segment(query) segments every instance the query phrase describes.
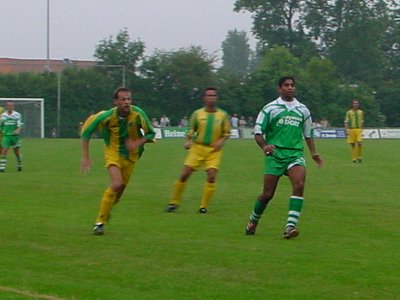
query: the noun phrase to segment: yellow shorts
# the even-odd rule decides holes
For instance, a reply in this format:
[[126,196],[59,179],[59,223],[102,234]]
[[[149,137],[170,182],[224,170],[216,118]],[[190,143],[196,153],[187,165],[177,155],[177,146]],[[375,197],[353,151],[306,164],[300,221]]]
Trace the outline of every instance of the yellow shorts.
[[222,151],[214,151],[214,147],[197,144],[194,143],[190,149],[188,150],[189,152],[184,163],[184,165],[188,166],[194,170],[198,170],[203,165],[205,170],[212,168],[218,169],[221,161]]
[[363,129],[359,128],[348,129],[347,143],[353,144],[362,141],[362,130]]
[[105,156],[104,154],[105,162],[105,167],[107,168],[113,165],[117,166],[121,171],[123,183],[126,186],[128,183],[134,168],[135,164],[136,163],[132,161],[122,157],[118,154],[114,152],[109,151],[105,151]]

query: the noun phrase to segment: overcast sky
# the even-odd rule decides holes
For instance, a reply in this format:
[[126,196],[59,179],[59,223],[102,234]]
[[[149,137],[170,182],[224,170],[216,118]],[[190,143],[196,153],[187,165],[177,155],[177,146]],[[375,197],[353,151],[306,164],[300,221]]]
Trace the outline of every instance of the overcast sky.
[[91,60],[96,46],[101,40],[117,34],[126,27],[132,40],[142,39],[146,46],[146,54],[152,54],[154,49],[167,50],[174,50],[192,45],[201,46],[209,53],[217,52],[220,56],[221,43],[226,37],[228,30],[236,29],[246,31],[250,40],[250,45],[254,49],[255,41],[250,32],[251,24],[251,16],[247,13],[237,13],[233,11],[234,0],[67,0],[0,0],[0,57],[21,58],[32,58],[47,59],[47,1],[50,3],[50,43],[50,59],[72,58],[71,59]]

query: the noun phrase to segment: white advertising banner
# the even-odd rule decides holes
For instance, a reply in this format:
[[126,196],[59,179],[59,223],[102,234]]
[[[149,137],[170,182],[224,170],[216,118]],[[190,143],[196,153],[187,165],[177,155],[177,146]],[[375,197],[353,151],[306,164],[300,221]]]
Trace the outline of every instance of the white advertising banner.
[[363,129],[362,135],[363,133],[363,139],[378,139],[380,138],[379,129]]
[[231,129],[230,136],[231,139],[238,139],[240,137],[239,134],[239,130],[237,129]]
[[382,138],[400,138],[400,128],[389,128],[385,129],[381,129],[379,130],[381,139]]

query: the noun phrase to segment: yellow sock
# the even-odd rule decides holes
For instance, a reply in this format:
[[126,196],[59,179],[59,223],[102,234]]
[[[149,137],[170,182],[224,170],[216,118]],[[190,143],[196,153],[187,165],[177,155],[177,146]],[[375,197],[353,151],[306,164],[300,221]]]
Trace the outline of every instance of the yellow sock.
[[358,159],[361,159],[362,157],[362,147],[363,146],[359,145],[357,151],[358,149]]
[[351,148],[351,153],[352,159],[353,161],[357,159],[358,148],[355,144],[355,146]]
[[203,208],[207,208],[209,204],[211,198],[216,188],[216,184],[214,183],[210,183],[206,182],[204,186],[203,195],[201,201],[200,208],[205,207]]
[[182,182],[179,180],[177,180],[174,184],[173,192],[171,201],[168,203],[172,204],[179,205],[179,204],[181,200],[181,196],[186,186],[186,182]]
[[104,193],[100,205],[99,213],[97,219],[96,218],[96,223],[106,223],[110,215],[110,213],[112,209],[113,204],[117,195],[117,193],[112,190],[113,189],[107,188]]

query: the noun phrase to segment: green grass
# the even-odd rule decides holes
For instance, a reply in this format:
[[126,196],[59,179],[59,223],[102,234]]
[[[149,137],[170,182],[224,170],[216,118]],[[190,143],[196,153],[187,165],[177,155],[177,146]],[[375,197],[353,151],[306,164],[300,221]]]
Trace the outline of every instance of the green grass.
[[181,139],[163,140],[147,147],[143,157],[137,165],[131,181],[121,202],[113,209],[113,216],[104,236],[92,236],[92,225],[96,216],[101,195],[108,183],[108,176],[103,167],[101,140],[91,141],[93,165],[87,176],[79,174],[80,140],[27,139],[23,141],[24,170],[21,174],[15,171],[15,159],[10,152],[7,172],[0,175],[0,299],[291,299],[400,299],[399,216],[398,174],[400,157],[400,140],[365,140],[364,163],[352,164],[348,147],[344,140],[317,140],[317,146],[325,161],[324,167],[318,170],[308,155],[308,180],[306,186],[305,203],[299,226],[301,234],[297,240],[282,240],[282,233],[286,218],[290,185],[287,178],[282,178],[275,197],[262,217],[256,236],[244,236],[244,228],[262,184],[262,155],[252,140],[232,140],[227,142],[215,193],[207,215],[200,215],[197,211],[205,176],[204,172],[195,173],[190,180],[180,209],[176,213],[166,214],[163,210],[169,199],[173,182],[179,175],[185,154]]

